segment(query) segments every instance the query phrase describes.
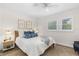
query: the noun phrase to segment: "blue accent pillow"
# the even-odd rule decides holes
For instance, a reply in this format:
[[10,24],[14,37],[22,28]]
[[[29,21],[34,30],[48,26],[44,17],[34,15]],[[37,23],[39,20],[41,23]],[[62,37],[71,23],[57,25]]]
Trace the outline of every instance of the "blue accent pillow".
[[30,38],[37,37],[39,35],[33,31],[24,31],[24,38]]

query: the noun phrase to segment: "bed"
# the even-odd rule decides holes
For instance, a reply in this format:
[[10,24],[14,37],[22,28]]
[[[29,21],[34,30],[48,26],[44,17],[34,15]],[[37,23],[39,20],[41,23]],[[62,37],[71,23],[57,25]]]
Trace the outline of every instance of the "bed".
[[47,36],[43,36],[42,34],[42,36],[38,33],[40,33],[38,29],[39,29],[38,24],[33,22],[32,20],[28,20],[18,19],[18,25],[19,33],[19,37],[17,37],[15,42],[18,47],[25,53],[29,56],[38,56],[43,54],[46,50],[47,49],[51,46],[55,44],[55,42],[53,38]]
[[[19,37],[17,37],[17,39],[16,39],[16,44],[23,52],[26,53],[28,56],[39,56],[39,55],[42,55],[46,51],[46,49],[48,49],[51,46],[55,44],[55,42],[54,39],[50,37],[47,37],[47,36],[39,36],[39,35],[37,35],[38,34],[33,32],[33,33],[31,33],[33,35],[33,37],[31,36],[31,38],[28,38],[29,37],[27,33],[27,37],[24,37],[24,34],[22,33],[22,34],[21,33]],[[34,35],[33,34],[34,33]],[[26,34],[26,33],[25,33]],[[36,34],[36,35],[35,34]],[[34,35],[35,35],[35,36]]]

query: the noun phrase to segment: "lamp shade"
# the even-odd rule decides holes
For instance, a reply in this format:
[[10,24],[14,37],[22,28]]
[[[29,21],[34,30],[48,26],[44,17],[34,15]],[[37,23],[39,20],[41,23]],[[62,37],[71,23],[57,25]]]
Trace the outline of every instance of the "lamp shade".
[[4,35],[5,35],[5,39],[14,39],[14,32],[10,26],[9,28],[5,28]]

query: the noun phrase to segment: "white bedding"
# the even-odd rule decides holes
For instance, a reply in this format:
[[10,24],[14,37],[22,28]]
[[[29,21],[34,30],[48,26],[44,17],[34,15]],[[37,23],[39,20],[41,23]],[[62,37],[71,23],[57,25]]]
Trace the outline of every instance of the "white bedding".
[[49,38],[50,40],[49,45],[45,44],[46,43],[41,40],[46,40],[44,38],[40,37],[36,37],[28,39],[20,37],[19,36],[16,40],[16,45],[25,53],[29,56],[37,56],[43,54],[46,49],[54,43],[56,42],[50,37]]

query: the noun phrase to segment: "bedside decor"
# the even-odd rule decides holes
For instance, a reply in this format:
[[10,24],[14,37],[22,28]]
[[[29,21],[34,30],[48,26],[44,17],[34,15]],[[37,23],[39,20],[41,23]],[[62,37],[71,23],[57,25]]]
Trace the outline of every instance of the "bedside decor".
[[3,45],[3,49],[1,50],[5,51],[9,49],[11,49],[15,47],[15,37],[14,30],[13,32],[11,28],[9,28],[5,30],[4,33],[4,40],[2,41]]

